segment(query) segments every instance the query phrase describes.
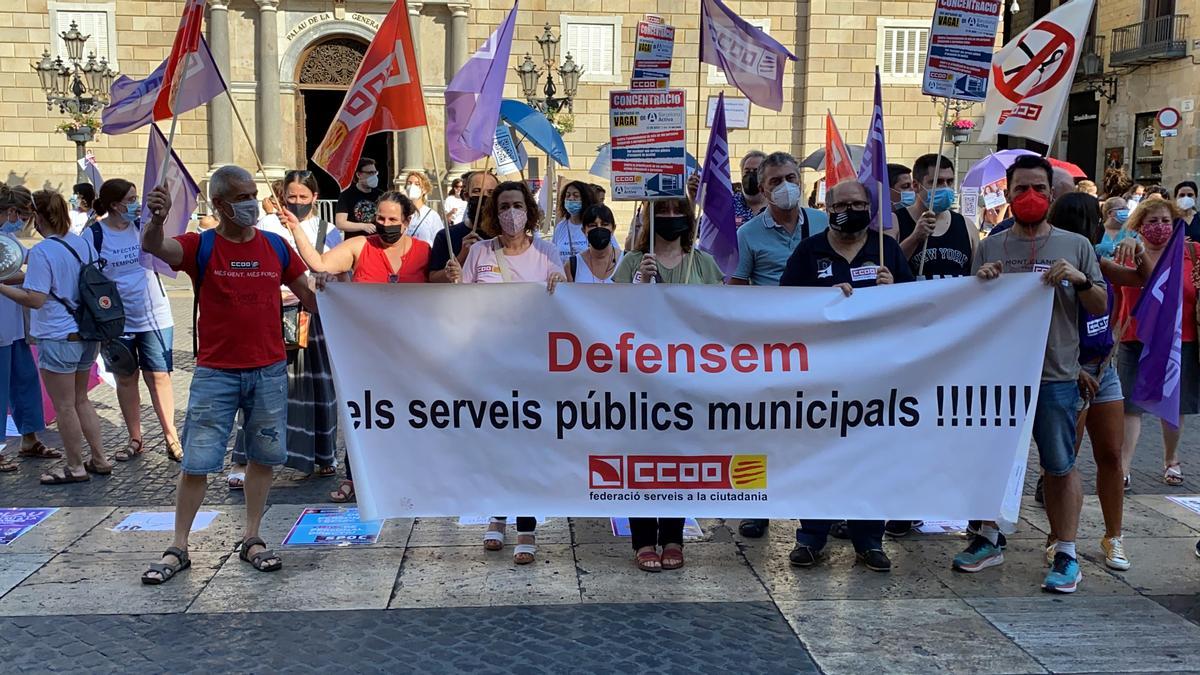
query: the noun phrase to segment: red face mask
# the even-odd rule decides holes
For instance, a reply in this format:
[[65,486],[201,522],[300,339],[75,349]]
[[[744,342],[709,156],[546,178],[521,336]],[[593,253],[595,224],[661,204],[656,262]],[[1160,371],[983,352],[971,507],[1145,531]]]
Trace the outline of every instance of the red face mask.
[[1026,191],[1012,201],[1012,213],[1018,222],[1029,225],[1038,224],[1044,220],[1050,208],[1050,201],[1047,196],[1035,190],[1030,189]]

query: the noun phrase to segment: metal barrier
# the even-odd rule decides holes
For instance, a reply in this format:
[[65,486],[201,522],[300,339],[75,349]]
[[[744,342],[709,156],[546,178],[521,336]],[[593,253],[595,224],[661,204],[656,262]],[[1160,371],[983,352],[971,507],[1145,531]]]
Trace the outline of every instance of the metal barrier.
[[318,217],[332,224],[335,219],[335,211],[337,200],[328,200],[320,199],[316,201],[316,208]]

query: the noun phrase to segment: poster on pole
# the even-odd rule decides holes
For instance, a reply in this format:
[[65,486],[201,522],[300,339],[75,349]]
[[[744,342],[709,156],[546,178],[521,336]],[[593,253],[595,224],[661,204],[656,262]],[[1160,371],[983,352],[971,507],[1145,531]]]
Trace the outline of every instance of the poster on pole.
[[498,176],[520,173],[525,167],[525,163],[507,126],[499,123],[496,128],[493,144],[493,158]]
[[986,99],[989,74],[993,57],[1001,4],[1000,0],[937,0],[929,36],[922,92],[927,95],[959,100],[981,102]]
[[637,24],[637,36],[631,85],[631,90],[666,90],[669,86],[675,32],[675,28],[664,23],[661,17],[647,14],[643,21]]
[[610,122],[612,199],[619,201],[678,198],[685,198],[686,130],[686,93],[680,89],[658,92],[610,91]]
[[[751,102],[748,98],[725,97],[725,103],[726,125],[727,129],[749,129]],[[718,96],[709,96],[707,103],[707,116],[706,127],[710,129],[715,115]]]

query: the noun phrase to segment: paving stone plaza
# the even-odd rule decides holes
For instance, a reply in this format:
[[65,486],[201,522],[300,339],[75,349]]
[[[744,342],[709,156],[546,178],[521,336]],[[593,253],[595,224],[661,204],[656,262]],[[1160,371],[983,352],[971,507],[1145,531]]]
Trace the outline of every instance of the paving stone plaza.
[[[1193,551],[1200,534],[1200,516],[1165,497],[1200,493],[1197,433],[1186,432],[1181,457],[1187,481],[1175,489],[1160,481],[1160,440],[1151,424],[1144,434],[1125,511],[1125,545],[1134,566],[1124,574],[1105,570],[1099,544],[1103,521],[1094,495],[1085,502],[1079,545],[1084,578],[1076,595],[1052,596],[1039,591],[1047,515],[1032,499],[1032,475],[1018,533],[1011,536],[1004,565],[973,575],[954,573],[948,563],[966,543],[962,535],[915,535],[885,543],[895,569],[884,575],[856,566],[849,542],[833,541],[829,558],[818,568],[798,571],[787,563],[796,523],[776,521],[762,540],[740,538],[736,521],[702,520],[703,539],[687,543],[688,565],[680,571],[648,575],[633,568],[628,539],[614,538],[607,519],[551,519],[539,529],[537,563],[516,567],[509,553],[484,553],[480,526],[461,526],[456,518],[387,520],[377,545],[347,549],[281,548],[281,541],[305,506],[321,506],[339,483],[334,478],[302,479],[289,471],[278,474],[261,534],[285,561],[280,574],[257,574],[232,554],[244,519],[243,498],[215,477],[202,510],[219,512],[209,527],[192,535],[193,567],[165,586],[142,587],[138,576],[170,542],[170,533],[112,531],[131,512],[172,510],[177,465],[167,460],[149,402],[142,398],[149,453],[83,485],[42,488],[36,479],[52,462],[23,459],[19,473],[0,476],[0,507],[60,507],[56,513],[0,552],[0,672],[440,672],[453,671],[590,672],[1060,673],[1200,671],[1200,563]],[[181,425],[191,371],[190,292],[178,286],[170,292],[177,325],[175,387]],[[102,384],[93,392],[111,454],[125,443],[114,391]],[[1085,444],[1081,463],[1088,492],[1094,489],[1094,465]]]

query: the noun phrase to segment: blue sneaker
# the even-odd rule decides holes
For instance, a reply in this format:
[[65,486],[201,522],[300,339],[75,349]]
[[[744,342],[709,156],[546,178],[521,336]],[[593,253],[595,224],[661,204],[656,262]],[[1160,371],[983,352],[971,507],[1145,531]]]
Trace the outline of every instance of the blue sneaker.
[[1076,559],[1063,552],[1057,552],[1054,557],[1053,565],[1042,584],[1042,588],[1047,591],[1061,593],[1072,593],[1076,591],[1079,582],[1082,578],[1082,574]]
[[1005,561],[1002,550],[982,536],[975,536],[964,551],[955,556],[952,563],[952,568],[958,571],[970,573],[978,572],[989,567],[1000,565]]

